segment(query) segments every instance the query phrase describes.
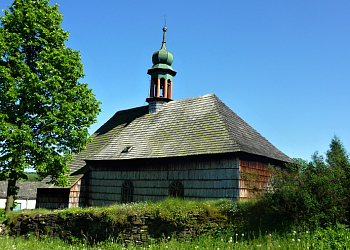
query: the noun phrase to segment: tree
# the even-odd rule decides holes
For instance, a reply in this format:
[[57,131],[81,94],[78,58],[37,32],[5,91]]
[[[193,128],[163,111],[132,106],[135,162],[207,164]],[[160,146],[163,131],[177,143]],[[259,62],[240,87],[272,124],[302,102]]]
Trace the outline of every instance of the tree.
[[42,177],[51,176],[50,182],[62,186],[68,185],[67,177],[70,170],[67,164],[72,158],[72,154],[81,151],[88,141],[88,127],[96,121],[97,115],[100,111],[99,104],[91,90],[83,83],[78,80],[84,77],[80,53],[64,45],[69,33],[60,27],[63,15],[59,13],[58,5],[51,6],[48,0],[15,0],[1,19],[0,32],[0,172],[0,180],[8,180],[8,185],[6,211],[8,213],[17,193],[16,181],[20,178],[25,178],[24,170],[28,168],[34,168]]
[[281,214],[287,219],[294,221],[311,225],[321,225],[334,224],[338,222],[343,223],[349,223],[350,199],[350,160],[347,152],[339,138],[335,136],[330,143],[330,148],[326,153],[324,157],[317,152],[313,154],[311,162],[309,162],[299,159],[296,160],[299,164],[292,164],[284,171],[277,172],[274,177],[272,183],[272,192],[265,193],[262,198],[267,202],[266,207],[274,213]]

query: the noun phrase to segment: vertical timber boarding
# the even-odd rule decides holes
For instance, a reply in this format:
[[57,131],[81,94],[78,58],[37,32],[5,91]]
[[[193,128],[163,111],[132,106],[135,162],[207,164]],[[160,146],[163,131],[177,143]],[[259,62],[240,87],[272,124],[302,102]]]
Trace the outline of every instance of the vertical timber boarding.
[[57,209],[61,209],[66,208],[68,207],[69,199],[68,200],[69,192],[70,188],[38,188],[37,191],[37,195],[36,208]]
[[79,179],[71,188],[69,194],[69,202],[68,206],[69,208],[74,207],[84,207],[85,205],[84,189],[86,188],[85,185],[82,185],[83,180],[81,179]]
[[240,175],[239,186],[239,193],[240,191],[239,197],[242,199],[249,198],[253,196],[255,192],[261,193],[268,184],[272,175],[269,169],[268,164],[254,161],[239,160],[239,171]]
[[83,177],[76,182],[71,188],[38,188],[37,191],[36,208],[59,209],[69,208],[74,207],[84,207],[86,204],[86,193],[85,191],[87,187],[86,183],[87,181],[85,177]]
[[180,182],[184,188],[184,199],[218,199],[223,198],[234,199],[238,198],[239,192],[239,180],[238,157],[230,157],[222,159],[205,159],[193,161],[173,162],[170,161],[154,163],[146,162],[132,164],[126,167],[114,165],[119,163],[115,162],[108,166],[104,163],[98,162],[98,164],[89,164],[90,170],[89,184],[86,202],[86,206],[98,206],[109,205],[121,202],[121,194],[122,186],[125,181],[131,181],[133,186],[133,202],[150,200],[154,201],[161,200],[169,196],[169,191],[171,183],[175,181]]

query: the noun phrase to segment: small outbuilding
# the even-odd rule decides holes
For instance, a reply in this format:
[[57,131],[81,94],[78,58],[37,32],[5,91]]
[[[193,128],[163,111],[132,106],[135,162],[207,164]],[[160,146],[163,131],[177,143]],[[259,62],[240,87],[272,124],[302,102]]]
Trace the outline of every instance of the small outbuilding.
[[[173,78],[176,74],[172,67],[173,55],[165,48],[165,36],[166,28],[164,27],[162,47],[152,55],[153,67],[147,71],[151,77],[150,94],[146,100],[150,105],[119,111],[91,136],[92,140],[85,150],[76,155],[71,163],[70,186],[62,188],[53,186],[38,188],[36,206],[52,209],[79,206],[100,206],[123,202],[131,202],[163,199],[169,196],[182,197],[186,199],[212,199],[225,198],[234,199],[249,198],[252,194],[252,185],[261,192],[270,180],[269,164],[281,167],[294,161],[279,150],[222,102],[215,94],[211,94],[179,100],[172,100]],[[254,180],[247,177],[254,176]]]
[[[13,210],[33,209],[36,207],[36,199],[37,191],[36,187],[41,183],[34,181],[18,181],[16,185],[19,189],[15,203],[18,205]],[[0,208],[1,208],[5,209],[6,205],[7,195],[8,181],[0,181]]]

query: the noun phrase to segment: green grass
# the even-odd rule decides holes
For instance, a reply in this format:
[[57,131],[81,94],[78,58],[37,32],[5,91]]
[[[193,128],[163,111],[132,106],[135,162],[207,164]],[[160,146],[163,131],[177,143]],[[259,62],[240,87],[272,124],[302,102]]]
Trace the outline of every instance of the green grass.
[[[28,250],[35,249],[98,249],[102,250],[109,249],[229,249],[292,249],[313,249],[317,250],[328,249],[350,249],[350,231],[348,227],[340,224],[325,228],[297,228],[288,224],[279,223],[281,227],[273,227],[272,220],[268,224],[266,219],[262,221],[261,212],[261,203],[254,201],[236,203],[228,200],[219,200],[211,201],[207,200],[197,201],[192,201],[177,199],[168,199],[158,202],[143,202],[131,204],[118,204],[108,207],[73,208],[64,210],[57,210],[52,212],[48,210],[34,210],[28,214],[54,213],[63,218],[78,214],[83,215],[84,213],[105,218],[111,222],[126,223],[128,214],[153,214],[159,217],[179,223],[190,223],[188,213],[200,213],[209,218],[222,214],[230,218],[238,217],[237,223],[242,222],[242,215],[244,223],[239,226],[226,228],[220,226],[214,230],[188,240],[172,238],[154,240],[143,246],[123,245],[112,239],[101,242],[90,242],[86,240],[69,237],[65,240],[57,238],[52,238],[44,235],[39,238],[33,235],[28,235],[15,238],[0,235],[0,249],[24,249]],[[8,217],[8,221],[14,220],[21,212],[13,211]]]
[[[48,213],[52,213],[56,214],[62,218],[70,217],[75,214],[79,214],[82,215],[87,214],[103,218],[108,222],[123,224],[127,222],[128,215],[142,214],[153,215],[159,218],[170,221],[176,221],[178,225],[180,223],[186,224],[191,222],[191,218],[188,214],[195,213],[201,214],[201,216],[208,220],[220,215],[225,216],[235,215],[239,213],[239,209],[237,203],[226,199],[218,200],[186,200],[175,198],[168,198],[164,200],[156,202],[141,202],[126,204],[117,204],[107,207],[93,207],[83,208],[77,207],[61,210],[56,210],[52,212],[50,210],[42,209],[36,209],[25,213],[31,215],[40,213],[44,214]],[[13,221],[22,211],[13,211],[8,215],[9,221]]]
[[165,239],[157,243],[150,243],[144,246],[134,246],[130,245],[126,247],[111,240],[90,245],[85,242],[81,242],[69,243],[60,239],[54,239],[47,237],[39,239],[34,236],[20,237],[15,238],[4,236],[0,238],[0,248],[5,250],[10,249],[22,250],[53,249],[98,249],[102,250],[109,249],[216,249],[240,249],[278,249],[291,250],[298,249],[302,250],[307,249],[323,250],[334,249],[349,249],[350,243],[350,232],[348,228],[343,225],[336,226],[323,229],[320,228],[314,231],[303,230],[286,232],[284,234],[272,233],[260,233],[256,235],[252,233],[225,235],[214,237],[210,235],[203,235],[196,238],[191,241],[178,240],[174,239]]

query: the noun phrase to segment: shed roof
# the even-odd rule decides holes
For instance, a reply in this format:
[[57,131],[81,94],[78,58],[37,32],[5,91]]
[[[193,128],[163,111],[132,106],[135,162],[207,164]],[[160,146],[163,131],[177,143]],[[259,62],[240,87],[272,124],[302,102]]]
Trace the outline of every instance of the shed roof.
[[[293,162],[293,160],[279,150],[229,108],[214,94],[200,96],[168,102],[160,111],[153,113],[148,113],[148,105],[118,112],[91,136],[92,142],[87,145],[87,149],[76,155],[70,165],[72,173],[70,179],[72,185],[84,175],[85,160],[118,160],[141,159],[175,157],[196,155],[241,152],[262,156],[285,162]],[[121,152],[127,147],[133,147],[129,152]]]
[[[22,199],[36,199],[37,189],[36,190],[37,187],[40,183],[36,181],[37,182],[31,181],[18,181],[15,185],[19,187],[19,190],[17,196]],[[6,198],[7,196],[7,191],[8,181],[0,181],[0,198]]]

